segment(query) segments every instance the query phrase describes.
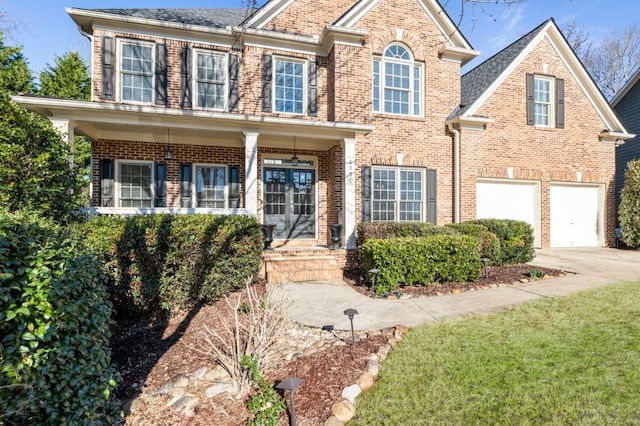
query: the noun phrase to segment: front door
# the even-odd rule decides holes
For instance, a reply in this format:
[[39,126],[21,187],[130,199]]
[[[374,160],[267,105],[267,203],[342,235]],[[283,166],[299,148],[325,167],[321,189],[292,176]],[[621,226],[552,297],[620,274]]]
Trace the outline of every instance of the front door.
[[315,232],[315,172],[311,170],[290,169],[282,168],[265,168],[263,181],[264,203],[264,224],[275,224],[274,239],[294,239],[299,238],[312,239],[316,237]]

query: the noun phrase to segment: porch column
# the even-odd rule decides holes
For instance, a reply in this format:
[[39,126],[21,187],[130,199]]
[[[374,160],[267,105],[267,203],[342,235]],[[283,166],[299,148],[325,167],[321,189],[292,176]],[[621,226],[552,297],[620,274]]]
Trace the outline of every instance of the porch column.
[[53,118],[48,118],[52,123],[54,128],[60,132],[62,136],[62,140],[66,142],[70,149],[70,154],[68,160],[70,167],[73,167],[74,161],[73,148],[74,150],[74,132],[75,124],[71,121],[67,119]]
[[258,132],[244,132],[245,152],[245,207],[249,215],[257,216],[257,201],[258,161],[258,152],[257,148]]
[[347,249],[356,249],[356,244],[355,232],[356,224],[356,193],[355,189],[356,155],[356,138],[344,138],[342,144],[344,160],[343,169],[343,220],[345,236],[345,245]]

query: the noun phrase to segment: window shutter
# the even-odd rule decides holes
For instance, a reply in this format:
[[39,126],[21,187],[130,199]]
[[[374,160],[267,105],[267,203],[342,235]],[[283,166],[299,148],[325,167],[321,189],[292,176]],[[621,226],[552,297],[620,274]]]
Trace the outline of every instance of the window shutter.
[[192,108],[192,101],[191,74],[191,49],[187,46],[183,46],[181,53],[181,69],[180,106],[183,108]]
[[102,91],[101,98],[107,100],[114,100],[114,59],[115,61],[114,41],[113,37],[103,37],[102,42]]
[[361,170],[362,190],[362,222],[371,222],[371,206],[372,202],[371,198],[372,182],[371,183],[372,172],[371,167],[367,166],[363,166]]
[[166,181],[167,175],[167,168],[166,163],[159,162],[155,164],[155,179],[154,183],[155,185],[155,207],[167,207]]
[[535,125],[535,117],[534,94],[534,74],[527,74],[526,77],[527,114],[527,125]]
[[240,208],[240,168],[237,166],[229,166],[229,208]]
[[564,128],[564,79],[556,79],[556,128]]
[[263,55],[262,60],[262,112],[272,112],[272,65],[273,59],[271,55]]
[[165,43],[157,43],[155,46],[156,50],[155,61],[155,103],[158,105],[167,105],[167,54],[167,48]]
[[309,92],[308,111],[308,115],[313,116],[318,116],[318,91],[317,68],[317,61],[309,61]]
[[114,161],[109,159],[103,159],[99,161],[100,181],[100,207],[114,207],[113,193],[114,189]]
[[192,171],[192,164],[181,164],[181,208],[187,208],[191,207],[191,193]]
[[437,191],[436,170],[428,169],[427,172],[427,222],[437,224]]
[[230,54],[229,57],[228,69],[229,79],[229,88],[228,111],[235,112],[239,111],[239,59],[237,54]]

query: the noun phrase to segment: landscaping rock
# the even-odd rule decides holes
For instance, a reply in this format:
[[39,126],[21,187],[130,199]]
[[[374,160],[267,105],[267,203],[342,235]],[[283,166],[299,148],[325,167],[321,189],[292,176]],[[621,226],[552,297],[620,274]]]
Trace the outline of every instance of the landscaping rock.
[[356,409],[354,405],[350,402],[346,400],[341,401],[336,403],[332,405],[331,410],[332,414],[340,421],[343,423],[346,423],[354,417]]
[[373,377],[377,377],[379,369],[379,364],[377,361],[369,360],[366,365],[366,369]]
[[179,387],[183,388],[188,386],[189,384],[189,379],[186,375],[182,374],[181,374],[174,379],[173,384],[174,387]]
[[230,383],[224,382],[218,382],[206,388],[205,393],[207,397],[211,398],[215,396],[224,392],[231,392],[235,389]]
[[337,417],[333,416],[331,416],[324,422],[324,426],[342,426],[345,424],[344,423],[340,421]]
[[379,360],[379,362],[383,362],[386,358],[391,348],[389,345],[382,345],[378,350],[376,354],[378,356]]
[[172,391],[173,387],[173,382],[169,381],[167,382],[166,382],[157,389],[155,393],[157,395],[164,395],[168,394]]
[[194,397],[184,396],[171,405],[171,409],[175,411],[181,412],[188,417],[192,417],[195,413],[194,409],[198,402],[198,398]]
[[195,371],[189,375],[189,379],[194,380],[198,380],[204,377],[205,375],[209,370],[209,368],[205,366],[199,368]]
[[359,385],[355,384],[353,384],[343,389],[341,396],[353,404],[355,404],[355,399],[359,396],[362,391],[362,390]]
[[356,381],[356,383],[360,388],[363,393],[372,387],[375,381],[374,377],[369,371],[365,371],[360,375]]

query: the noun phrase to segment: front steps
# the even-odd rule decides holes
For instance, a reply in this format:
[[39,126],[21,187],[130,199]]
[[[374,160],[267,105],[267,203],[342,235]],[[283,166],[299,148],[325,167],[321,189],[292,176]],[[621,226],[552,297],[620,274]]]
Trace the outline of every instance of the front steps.
[[343,272],[347,263],[347,253],[345,249],[332,250],[320,247],[312,248],[298,248],[276,249],[263,252],[262,259],[262,275],[269,284],[280,284],[290,282],[320,281],[329,280],[338,280],[343,278]]

